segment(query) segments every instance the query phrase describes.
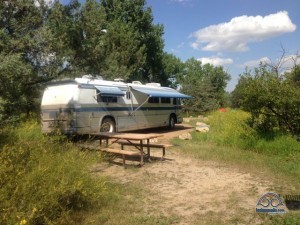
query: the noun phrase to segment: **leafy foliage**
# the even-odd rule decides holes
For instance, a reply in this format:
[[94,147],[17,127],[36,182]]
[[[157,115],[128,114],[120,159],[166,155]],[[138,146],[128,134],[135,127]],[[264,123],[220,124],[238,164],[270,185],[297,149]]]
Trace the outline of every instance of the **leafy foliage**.
[[63,63],[64,59],[59,50],[62,46],[60,40],[56,41],[56,37],[52,32],[47,22],[47,18],[49,9],[47,5],[42,2],[39,6],[35,6],[35,1],[4,1],[0,6],[0,25],[1,29],[0,34],[0,80],[1,84],[0,89],[0,98],[2,98],[3,109],[0,113],[3,115],[2,119],[6,120],[11,119],[23,113],[28,113],[36,108],[36,100],[39,96],[39,89],[41,84],[54,78],[58,77],[63,70]]
[[[8,115],[16,115],[21,112],[29,113],[29,112],[34,110],[35,103],[33,98],[37,95],[36,91],[29,86],[19,81],[25,81],[30,82],[32,78],[32,68],[22,60],[22,56],[19,54],[8,54],[6,55],[0,54],[0,61],[2,62],[0,65],[0,81],[1,85],[0,88],[1,96],[0,96],[3,100],[2,104],[3,106],[2,113],[7,116],[1,119],[7,119]],[[14,117],[9,117],[11,121]]]
[[180,83],[182,86],[182,91],[194,97],[193,99],[186,101],[186,107],[190,110],[194,112],[205,112],[213,110],[225,105],[225,88],[230,77],[223,69],[222,67],[215,67],[210,64],[201,65],[201,62],[193,58],[191,58],[185,62],[185,66],[183,72],[179,76]]
[[163,55],[162,64],[163,62],[164,76],[167,77],[168,77],[168,81],[170,82],[170,86],[176,89],[177,88],[179,84],[179,80],[177,79],[181,76],[180,75],[184,69],[184,63],[178,58],[171,54],[165,53]]
[[300,114],[299,110],[300,106],[300,90],[298,84],[299,83],[294,81],[297,80],[297,72],[299,69],[297,65],[290,73],[285,74],[285,76],[280,76],[275,72],[267,67],[267,65],[260,65],[260,67],[255,69],[254,74],[251,74],[251,71],[247,71],[241,76],[238,84],[233,93],[234,103],[252,114],[252,126],[263,132],[275,131],[277,129],[295,134],[300,134]]
[[[7,4],[1,4],[0,7],[1,17],[0,22],[1,30],[0,34],[1,38],[0,50],[0,84],[1,82],[0,91],[1,95],[0,96],[3,100],[2,104],[3,104],[4,115],[8,115],[13,114],[21,109],[25,111],[32,106],[29,99],[24,96],[32,96],[31,89],[22,85],[22,80],[29,81],[35,78],[31,77],[32,69],[28,64],[27,61],[30,56],[31,51],[28,49],[35,49],[35,44],[30,40],[35,37],[34,32],[33,26],[37,30],[41,21],[37,10],[28,10],[33,6],[29,2],[25,3],[21,7],[15,8],[16,2],[7,2]],[[30,22],[30,19],[35,20]],[[17,101],[20,104],[16,104]]]
[[54,79],[64,77],[74,77],[80,74],[100,74],[108,79],[121,78],[128,80],[139,79],[145,81],[154,81],[166,83],[167,77],[163,76],[162,60],[163,46],[162,34],[164,28],[160,25],[154,25],[151,9],[145,6],[145,0],[125,1],[106,0],[101,1],[87,0],[82,6],[78,0],[71,1],[66,6],[57,1],[50,5],[43,1],[30,0],[26,1],[5,1],[0,6],[0,83],[0,98],[1,102],[0,113],[2,120],[8,121],[14,118],[18,119],[21,113],[28,113],[38,108],[37,100],[40,96],[40,88],[47,82]]
[[112,79],[113,78],[121,78],[125,80],[132,79],[135,72],[143,65],[145,61],[144,46],[139,47],[135,39],[139,34],[132,29],[129,25],[122,23],[118,21],[114,21],[108,26],[108,30],[109,40],[105,46],[106,58],[105,56],[103,67],[102,69],[104,77]]
[[151,9],[149,7],[145,7],[145,0],[126,0],[122,1],[112,0],[104,0],[100,2],[105,12],[107,23],[107,36],[109,39],[106,54],[104,74],[113,75],[129,80],[133,80],[165,82],[166,78],[161,77],[162,64],[163,44],[162,36],[163,34],[163,27],[160,25],[153,25],[153,18]]

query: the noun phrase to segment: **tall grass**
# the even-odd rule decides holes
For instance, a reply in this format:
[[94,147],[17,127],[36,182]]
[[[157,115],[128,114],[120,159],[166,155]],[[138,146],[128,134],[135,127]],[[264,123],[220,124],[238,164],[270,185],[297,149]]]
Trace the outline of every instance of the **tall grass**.
[[30,122],[19,128],[13,130],[9,129],[1,130],[0,157],[0,206],[1,210],[0,217],[0,224],[78,224],[84,217],[74,217],[74,215],[96,207],[101,208],[114,198],[114,193],[111,186],[101,177],[93,178],[88,168],[90,164],[95,162],[97,155],[80,151],[70,143],[57,137],[45,137],[41,134],[39,124]]
[[248,113],[241,111],[232,111],[222,112],[216,111],[209,116],[208,122],[210,126],[210,131],[211,132],[207,133],[206,139],[212,141],[221,145],[234,146],[245,148],[253,146],[256,140],[256,134],[254,130],[247,125],[247,120],[249,117]]
[[199,139],[208,140],[221,145],[231,146],[254,151],[255,152],[268,155],[279,155],[285,157],[293,157],[300,153],[300,143],[296,139],[289,135],[280,133],[267,134],[263,134],[258,132],[249,126],[250,115],[244,111],[238,110],[230,110],[226,112],[215,112],[210,115],[208,122],[211,128],[209,133],[199,136]]

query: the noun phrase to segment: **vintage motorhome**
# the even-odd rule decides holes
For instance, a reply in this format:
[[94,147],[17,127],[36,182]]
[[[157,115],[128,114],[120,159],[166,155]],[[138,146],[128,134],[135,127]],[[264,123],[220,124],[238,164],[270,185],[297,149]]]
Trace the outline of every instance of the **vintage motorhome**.
[[167,126],[173,128],[176,123],[182,123],[181,98],[191,98],[171,88],[163,87],[156,83],[151,83],[144,85],[137,81],[130,83],[125,83],[121,81],[108,81],[90,76],[86,75],[81,78],[76,78],[72,80],[68,80],[56,81],[49,84],[44,91],[41,107],[42,133],[48,133],[57,130],[65,134],[91,134],[101,132],[116,132]]

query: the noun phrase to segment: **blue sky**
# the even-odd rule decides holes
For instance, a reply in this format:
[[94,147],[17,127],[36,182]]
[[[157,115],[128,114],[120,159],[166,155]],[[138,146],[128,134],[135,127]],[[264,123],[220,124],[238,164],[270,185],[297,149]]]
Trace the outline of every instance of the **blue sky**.
[[[237,83],[238,75],[244,72],[247,65],[250,69],[259,65],[260,61],[276,64],[283,54],[282,46],[286,53],[285,55],[287,59],[292,58],[300,51],[300,1],[296,0],[196,0],[147,0],[147,5],[151,7],[154,17],[154,23],[164,24],[164,33],[165,51],[173,54],[178,57],[183,61],[193,57],[202,61],[202,63],[211,63],[215,65],[221,65],[231,76],[231,80],[228,85],[227,90],[232,91]],[[289,68],[292,64],[293,60],[288,60],[281,68]]]

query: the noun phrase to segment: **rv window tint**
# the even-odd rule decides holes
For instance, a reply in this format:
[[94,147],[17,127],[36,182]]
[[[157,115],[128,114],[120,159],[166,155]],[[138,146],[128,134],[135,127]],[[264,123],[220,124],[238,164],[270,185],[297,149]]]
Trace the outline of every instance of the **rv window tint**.
[[171,99],[170,98],[162,97],[161,99],[161,103],[171,103]]
[[101,95],[100,91],[96,90],[97,98],[97,102],[113,103],[116,103],[117,101],[117,97],[115,96],[101,96]]
[[101,100],[102,102],[111,103],[116,103],[117,101],[117,97],[113,96],[101,96]]
[[173,105],[181,105],[181,101],[180,98],[174,98],[173,101]]
[[148,99],[148,103],[159,103],[159,97],[151,97]]

